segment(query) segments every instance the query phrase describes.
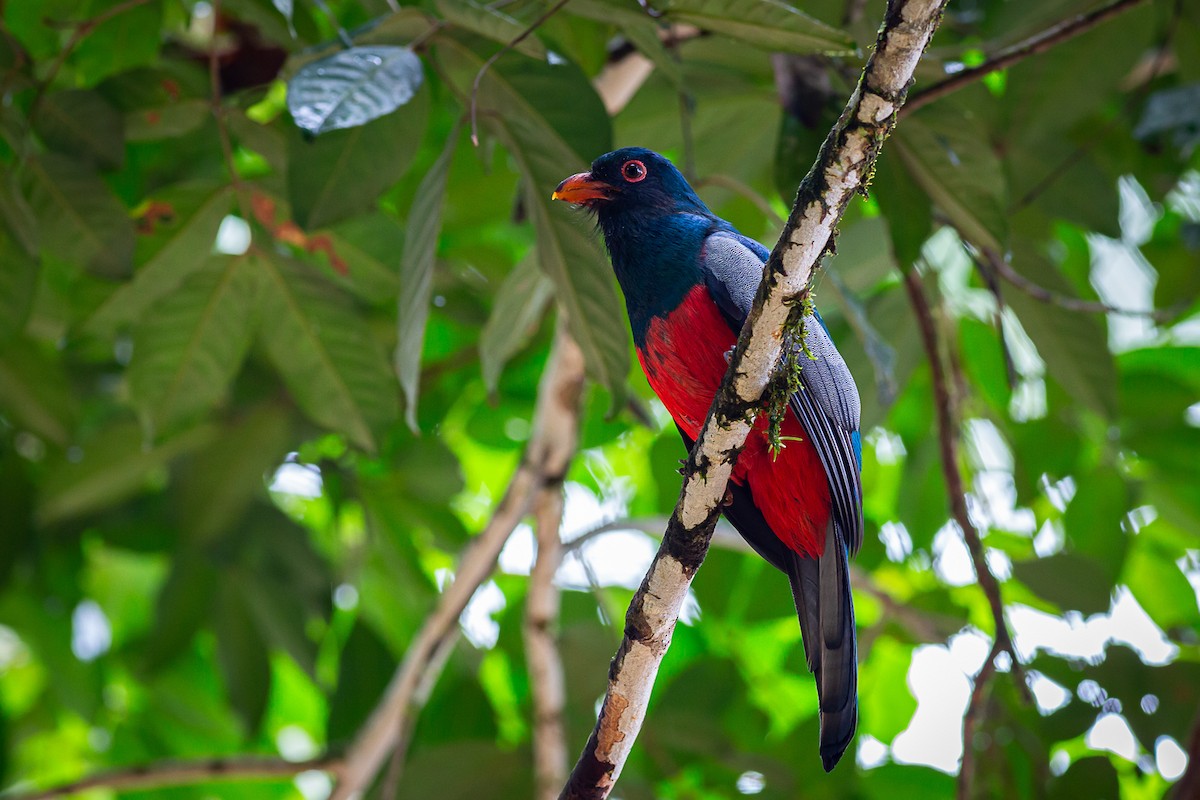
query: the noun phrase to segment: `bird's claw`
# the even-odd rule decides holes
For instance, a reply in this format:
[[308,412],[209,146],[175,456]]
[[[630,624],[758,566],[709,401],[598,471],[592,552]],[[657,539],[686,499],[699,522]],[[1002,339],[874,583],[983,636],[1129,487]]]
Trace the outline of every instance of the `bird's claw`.
[[736,345],[724,352],[723,356],[725,361],[727,365],[731,362],[733,355],[736,349]]

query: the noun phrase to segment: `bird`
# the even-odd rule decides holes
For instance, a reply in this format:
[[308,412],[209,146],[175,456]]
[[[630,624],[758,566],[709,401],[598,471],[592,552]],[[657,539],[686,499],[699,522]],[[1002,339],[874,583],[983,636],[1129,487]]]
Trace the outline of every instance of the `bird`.
[[[854,379],[815,310],[805,318],[805,354],[800,356],[799,390],[790,397],[781,429],[782,449],[772,453],[763,413],[751,431],[731,477],[722,513],[761,557],[788,576],[800,625],[807,664],[815,679],[820,711],[819,750],[825,772],[832,771],[851,742],[857,726],[857,649],[848,559],[861,545],[863,534],[861,467],[860,400]],[[713,213],[669,159],[647,148],[627,147],[599,156],[589,170],[563,179],[551,197],[593,211],[623,294],[637,355],[649,384],[672,417],[690,452],[728,366],[729,356],[749,312],[770,251]]]

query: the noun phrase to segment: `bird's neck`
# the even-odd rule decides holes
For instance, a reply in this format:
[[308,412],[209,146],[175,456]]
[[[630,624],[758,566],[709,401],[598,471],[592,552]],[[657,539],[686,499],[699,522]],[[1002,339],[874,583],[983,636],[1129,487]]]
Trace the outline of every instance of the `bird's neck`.
[[712,218],[689,213],[672,213],[656,215],[620,213],[609,215],[601,214],[599,221],[626,304],[635,343],[640,348],[644,341],[647,328],[653,318],[666,316],[678,306],[689,291],[704,280],[699,261],[699,256],[704,240],[715,223]]

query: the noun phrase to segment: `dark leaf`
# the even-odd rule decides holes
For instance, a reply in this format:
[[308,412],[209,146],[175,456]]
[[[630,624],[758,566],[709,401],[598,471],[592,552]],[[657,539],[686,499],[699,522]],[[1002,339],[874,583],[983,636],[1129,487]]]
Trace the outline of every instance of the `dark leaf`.
[[786,3],[775,0],[735,0],[731,2],[719,2],[715,0],[671,0],[662,9],[669,20],[686,23],[749,43],[767,50],[805,54],[850,55],[855,53],[857,48],[849,35],[806,14]]
[[1014,562],[1013,567],[1014,576],[1041,597],[1053,603],[1063,610],[1077,610],[1084,614],[1103,613],[1110,609],[1113,584],[1107,565],[1089,556],[1062,553],[1035,560]]
[[539,324],[546,306],[553,294],[553,283],[538,269],[535,260],[528,258],[517,263],[496,291],[492,311],[480,334],[479,345],[481,369],[485,385],[490,393],[495,393],[504,366],[526,343]]
[[260,726],[266,708],[270,690],[271,678],[269,655],[249,608],[249,599],[242,594],[236,584],[226,587],[214,597],[214,627],[217,639],[217,656],[231,704],[244,725],[248,738],[253,738]]
[[458,136],[457,127],[448,138],[441,154],[422,180],[416,193],[407,226],[401,260],[397,345],[394,358],[396,371],[405,399],[405,417],[409,428],[415,432],[419,430],[416,418],[422,350],[431,297],[448,173]]
[[102,169],[116,169],[124,162],[125,151],[123,122],[119,112],[98,93],[85,90],[67,90],[47,95],[39,108],[35,121],[35,130],[48,147],[64,154],[81,158]]

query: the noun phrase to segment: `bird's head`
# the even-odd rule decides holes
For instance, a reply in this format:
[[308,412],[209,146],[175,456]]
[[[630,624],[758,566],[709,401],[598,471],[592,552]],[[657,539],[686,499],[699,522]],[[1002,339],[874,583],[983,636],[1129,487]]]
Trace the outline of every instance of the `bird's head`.
[[668,159],[649,149],[637,147],[627,147],[605,154],[594,161],[590,171],[570,176],[559,184],[552,195],[553,199],[581,205],[597,212],[601,221],[631,212],[641,215],[688,213],[709,216],[710,212],[679,171]]

